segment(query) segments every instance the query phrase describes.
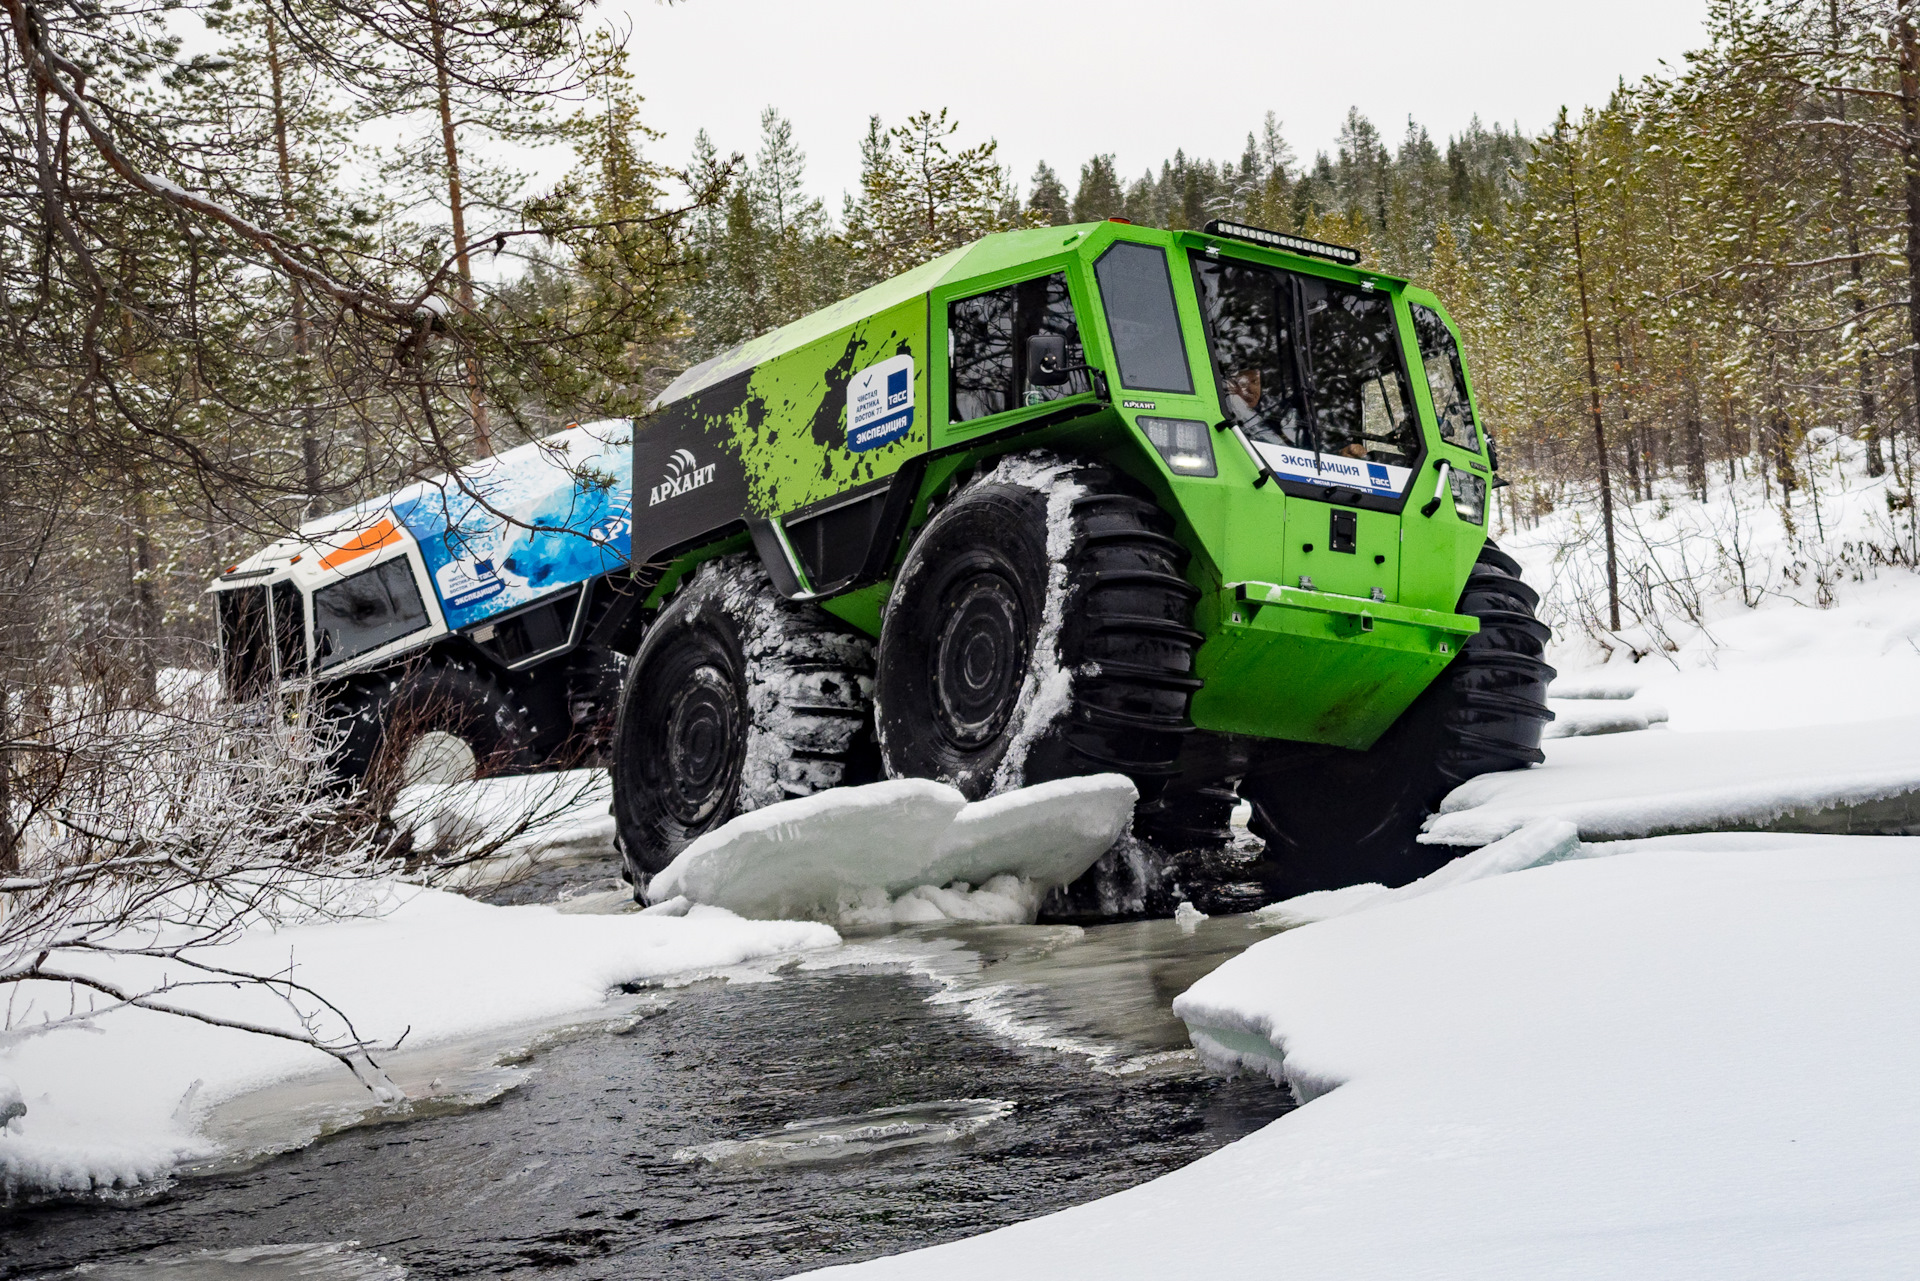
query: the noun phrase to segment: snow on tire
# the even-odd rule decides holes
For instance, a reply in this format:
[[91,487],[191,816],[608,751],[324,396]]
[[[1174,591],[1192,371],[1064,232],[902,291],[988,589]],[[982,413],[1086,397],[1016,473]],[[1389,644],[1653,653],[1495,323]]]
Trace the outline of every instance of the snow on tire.
[[890,776],[939,778],[973,799],[1040,781],[1103,772],[1122,772],[1148,796],[1174,771],[1193,689],[1192,658],[1201,638],[1190,625],[1197,592],[1181,575],[1187,553],[1171,535],[1171,521],[1133,481],[1102,465],[1037,453],[1008,456],[955,491],[917,536],[896,581],[881,637],[875,713],[881,751]]
[[756,560],[730,556],[703,566],[650,626],[625,680],[614,737],[613,812],[629,875],[656,873],[693,840],[742,812],[845,783],[870,781],[879,774],[871,734],[872,644],[811,606],[784,601]]

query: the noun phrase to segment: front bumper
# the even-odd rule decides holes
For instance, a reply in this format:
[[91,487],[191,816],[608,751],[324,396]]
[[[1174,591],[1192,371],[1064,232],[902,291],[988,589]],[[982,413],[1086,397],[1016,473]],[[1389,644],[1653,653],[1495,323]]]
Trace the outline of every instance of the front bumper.
[[1371,746],[1458,654],[1464,641],[1480,629],[1474,617],[1258,582],[1230,583],[1206,603],[1208,637],[1196,657],[1195,672],[1205,683],[1192,699],[1191,716],[1196,726],[1206,730],[1364,749]]

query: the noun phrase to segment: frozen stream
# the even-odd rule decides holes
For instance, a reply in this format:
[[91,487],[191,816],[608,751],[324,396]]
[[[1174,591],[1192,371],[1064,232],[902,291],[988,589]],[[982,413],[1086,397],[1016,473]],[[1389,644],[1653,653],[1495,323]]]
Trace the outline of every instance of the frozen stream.
[[[284,1155],[186,1177],[158,1196],[124,1206],[44,1206],[0,1219],[0,1276],[41,1276],[80,1266],[85,1276],[165,1279],[502,1275],[768,1277],[972,1234],[1138,1184],[1255,1130],[1288,1108],[1286,1096],[1261,1080],[1222,1081],[1201,1076],[1167,1003],[1195,979],[1260,937],[1242,918],[1216,918],[1187,931],[1170,920],[1101,926],[951,927],[866,936],[763,981],[708,982],[635,994],[625,1016],[541,1038],[522,1061],[485,1067],[471,1046],[403,1066],[438,1085],[439,1098],[404,1119],[369,1118]],[[332,1130],[350,1097],[329,1077],[226,1109],[214,1118],[216,1132],[273,1146],[265,1131],[297,1114]]]

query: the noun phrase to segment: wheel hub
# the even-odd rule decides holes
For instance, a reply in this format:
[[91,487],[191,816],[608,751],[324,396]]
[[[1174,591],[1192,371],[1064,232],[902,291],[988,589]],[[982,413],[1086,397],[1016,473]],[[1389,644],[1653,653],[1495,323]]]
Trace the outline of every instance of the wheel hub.
[[1007,726],[1025,676],[1029,656],[1025,610],[1011,584],[998,573],[979,572],[964,580],[948,597],[931,656],[936,719],[940,728],[954,744],[969,751],[986,745]]
[[478,756],[472,744],[459,735],[441,730],[429,730],[422,733],[409,744],[399,772],[400,786],[423,784],[443,784],[470,781],[478,776]]
[[665,760],[669,785],[665,790],[668,807],[677,821],[690,826],[706,820],[726,796],[736,764],[741,736],[737,692],[725,673],[712,666],[702,666],[691,673],[673,695],[666,720]]

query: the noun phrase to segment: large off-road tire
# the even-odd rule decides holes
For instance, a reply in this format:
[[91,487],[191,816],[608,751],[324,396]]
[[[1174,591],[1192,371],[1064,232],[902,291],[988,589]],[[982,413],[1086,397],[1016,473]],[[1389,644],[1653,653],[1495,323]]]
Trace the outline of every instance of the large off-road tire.
[[331,758],[336,775],[363,786],[372,796],[388,799],[402,787],[415,782],[443,782],[524,771],[532,766],[537,727],[513,687],[472,659],[444,656],[424,659],[347,680],[324,696],[323,715],[337,736]]
[[1240,799],[1235,788],[1247,770],[1252,741],[1244,737],[1196,730],[1186,741],[1178,763],[1179,770],[1156,799],[1138,808],[1133,830],[1168,852],[1223,849],[1233,841],[1231,817]]
[[731,556],[703,567],[654,621],[628,669],[613,737],[613,814],[629,878],[637,882],[663,868],[689,843],[737,815],[788,798],[879,777],[872,735],[872,644],[812,606],[787,602],[775,591],[757,561]]
[[887,608],[880,646],[875,718],[888,775],[942,779],[973,799],[1034,782],[1111,771],[1130,776],[1149,797],[1175,772],[1193,690],[1192,658],[1202,638],[1190,623],[1198,591],[1181,576],[1188,553],[1172,535],[1172,522],[1143,489],[1108,467],[1041,454],[1011,455],[957,489],[921,531],[906,557]]
[[1257,749],[1238,790],[1254,806],[1250,829],[1267,843],[1271,891],[1276,897],[1359,883],[1404,884],[1435,869],[1458,852],[1449,847],[1417,844],[1416,835],[1447,793],[1470,777],[1539,763],[1541,728],[1554,717],[1546,704],[1546,687],[1556,673],[1542,658],[1550,630],[1535,617],[1539,596],[1521,580],[1518,563],[1488,541],[1470,575],[1456,610],[1480,619],[1481,631],[1466,642],[1458,656],[1373,747],[1364,752],[1296,744],[1267,744]]

